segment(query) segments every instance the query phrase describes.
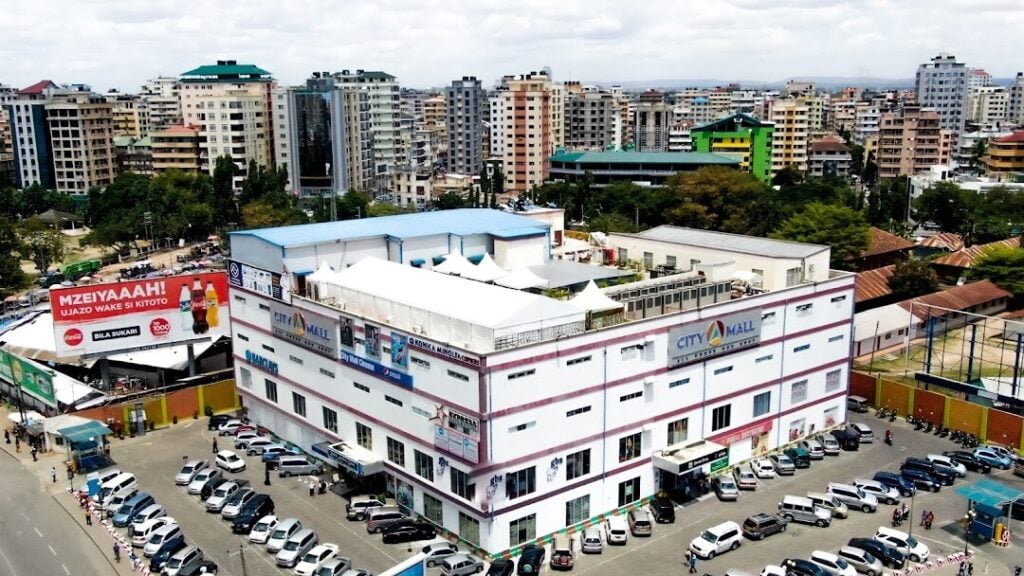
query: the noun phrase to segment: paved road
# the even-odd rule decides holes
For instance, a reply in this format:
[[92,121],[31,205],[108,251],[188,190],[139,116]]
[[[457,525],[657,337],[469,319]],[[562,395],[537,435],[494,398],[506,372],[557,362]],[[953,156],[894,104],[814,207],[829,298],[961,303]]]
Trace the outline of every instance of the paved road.
[[98,526],[86,528],[53,498],[69,498],[64,492],[64,484],[53,485],[42,481],[34,472],[29,470],[18,460],[5,452],[0,454],[0,485],[3,489],[0,499],[0,574],[12,576],[86,576],[115,573],[107,559],[84,529],[102,531]]

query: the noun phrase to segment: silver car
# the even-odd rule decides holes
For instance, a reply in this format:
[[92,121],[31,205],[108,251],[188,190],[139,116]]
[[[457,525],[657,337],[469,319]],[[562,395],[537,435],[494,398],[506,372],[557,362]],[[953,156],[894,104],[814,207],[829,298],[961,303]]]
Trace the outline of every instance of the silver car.
[[191,482],[195,475],[209,466],[208,460],[204,459],[198,460],[191,460],[186,463],[175,477],[175,485],[187,485]]
[[795,472],[795,466],[792,460],[787,456],[783,454],[771,454],[768,459],[774,467],[778,475],[793,475]]
[[874,495],[879,502],[892,505],[898,503],[900,499],[900,492],[894,487],[884,485],[877,481],[864,479],[855,479],[853,484],[868,494]]
[[256,492],[250,488],[243,488],[230,497],[225,503],[221,511],[222,518],[227,519],[233,519],[237,516],[244,505],[256,496]]
[[839,549],[837,555],[842,558],[858,572],[871,576],[882,576],[883,572],[883,566],[882,562],[867,551],[856,547],[844,546]]

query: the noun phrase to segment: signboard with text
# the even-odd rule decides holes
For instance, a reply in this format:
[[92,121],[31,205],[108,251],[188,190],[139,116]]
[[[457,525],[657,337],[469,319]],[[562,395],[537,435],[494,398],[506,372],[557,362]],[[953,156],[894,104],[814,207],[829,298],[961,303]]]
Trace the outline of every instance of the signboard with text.
[[97,356],[126,351],[177,345],[182,343],[217,339],[230,334],[228,287],[227,276],[222,272],[209,272],[120,282],[50,289],[57,357]]
[[242,288],[269,297],[285,302],[282,286],[282,278],[281,274],[268,271],[232,260],[228,260],[228,280],[231,286]]
[[706,360],[727,353],[757,345],[760,338],[762,314],[760,309],[753,309],[726,315],[708,320],[700,320],[670,329],[668,341],[668,366],[673,367],[692,362]]
[[446,426],[439,425],[435,425],[434,446],[438,449],[453,455],[473,464],[479,463],[479,442],[462,433],[456,431]]
[[299,346],[333,359],[338,351],[337,335],[338,331],[338,322],[322,315],[307,311],[279,304],[271,304],[270,308],[271,316],[271,330],[275,336]]
[[378,362],[360,357],[353,353],[341,349],[339,358],[341,362],[363,372],[383,379],[389,381],[394,384],[408,388],[413,388],[413,377],[410,375],[395,369],[384,366]]
[[0,375],[14,386],[18,386],[27,392],[51,406],[57,406],[52,383],[52,371],[44,370],[31,363],[5,351],[0,350]]

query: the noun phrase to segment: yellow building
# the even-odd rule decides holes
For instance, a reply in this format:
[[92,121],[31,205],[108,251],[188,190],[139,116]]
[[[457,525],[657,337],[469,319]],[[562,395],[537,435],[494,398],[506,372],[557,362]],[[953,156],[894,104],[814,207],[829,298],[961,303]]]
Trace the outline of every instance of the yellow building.
[[1024,131],[1017,131],[1009,135],[989,141],[987,153],[984,159],[986,170],[990,175],[997,175],[1011,173],[1024,173]]

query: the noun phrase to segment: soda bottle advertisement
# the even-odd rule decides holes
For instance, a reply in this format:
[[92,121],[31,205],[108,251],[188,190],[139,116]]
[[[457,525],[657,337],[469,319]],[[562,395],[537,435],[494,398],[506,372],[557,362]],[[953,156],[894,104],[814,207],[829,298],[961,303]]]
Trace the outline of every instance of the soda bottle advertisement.
[[200,273],[62,288],[55,288],[50,291],[54,322],[54,333],[59,357],[93,355],[174,345],[178,343],[212,341],[230,334],[228,280],[225,272]]

